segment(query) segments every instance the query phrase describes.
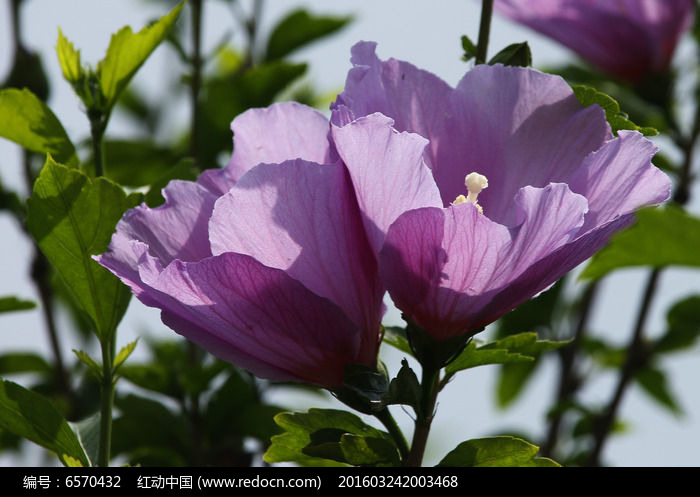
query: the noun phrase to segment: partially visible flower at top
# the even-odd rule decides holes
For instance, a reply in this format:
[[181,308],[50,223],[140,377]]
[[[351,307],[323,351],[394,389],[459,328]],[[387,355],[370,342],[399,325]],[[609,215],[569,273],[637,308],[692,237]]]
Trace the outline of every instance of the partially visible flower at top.
[[657,147],[637,132],[622,131],[614,138],[600,106],[582,107],[563,79],[527,68],[477,65],[453,89],[435,75],[398,60],[381,61],[375,54],[375,43],[363,42],[354,46],[345,89],[333,106],[333,142],[352,179],[367,233],[378,258],[380,275],[398,308],[435,338],[444,339],[483,327],[548,287],[607,243],[611,234],[631,224],[634,210],[669,199],[670,179],[650,163]]
[[696,2],[692,0],[495,0],[495,9],[508,17],[558,41],[604,72],[626,81],[637,83],[648,73],[663,73],[667,69],[680,36],[690,27]]
[[376,366],[384,292],[379,282],[375,257],[367,240],[351,184],[328,139],[329,122],[321,113],[299,104],[289,103],[248,111],[233,121],[235,151],[228,168],[203,172],[197,182],[173,181],[164,189],[165,205],[149,209],[145,204],[127,212],[118,225],[107,252],[95,258],[128,285],[143,304],[161,309],[162,322],[217,356],[270,380],[311,382],[331,389],[341,387],[345,363]]

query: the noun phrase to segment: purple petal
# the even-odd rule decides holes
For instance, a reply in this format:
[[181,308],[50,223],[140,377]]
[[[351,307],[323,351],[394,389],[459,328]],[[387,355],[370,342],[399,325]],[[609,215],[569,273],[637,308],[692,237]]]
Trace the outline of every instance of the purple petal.
[[332,135],[338,153],[345,164],[352,180],[367,232],[372,246],[377,253],[381,247],[385,234],[392,222],[403,212],[410,209],[431,206],[441,206],[440,194],[429,170],[422,159],[424,149],[427,143],[425,139],[415,134],[399,133],[391,127],[394,121],[380,114],[374,114],[355,121],[342,127],[332,126]]
[[639,81],[647,72],[663,72],[667,67],[680,35],[691,25],[694,0],[591,0],[587,1],[573,0],[532,1],[528,0],[496,0],[495,8],[509,17],[558,41],[576,52],[585,59],[608,73],[633,82]]
[[285,102],[272,105],[266,108],[249,110],[236,117],[231,126],[234,136],[234,152],[231,160],[226,169],[206,171],[205,182],[209,185],[220,184],[219,194],[223,194],[251,168],[261,163],[278,163],[298,158],[317,163],[332,163],[337,160],[328,140],[329,120],[317,110],[295,102]]
[[354,67],[349,71],[344,90],[338,97],[332,108],[345,107],[345,112],[352,112],[357,118],[379,112],[394,119],[396,129],[416,133],[430,140],[426,155],[426,161],[432,168],[439,144],[432,137],[443,136],[448,132],[450,124],[445,118],[452,114],[449,99],[452,88],[432,73],[418,69],[409,63],[392,59],[381,61],[375,54],[376,42],[360,42],[352,47],[351,61]]
[[454,90],[431,74],[399,61],[379,61],[374,52],[375,44],[361,43],[354,47],[352,59],[356,67],[350,71],[345,89],[335,106],[358,117],[379,111],[394,119],[396,130],[417,133],[431,141],[424,155],[440,191],[443,207],[465,192],[464,181],[466,174],[476,171],[489,179],[489,187],[480,194],[479,202],[492,220],[510,226],[515,223],[512,210],[504,199],[512,199],[521,187],[528,185],[542,188],[551,182],[567,182],[588,154],[598,149],[612,137],[602,109],[597,106],[582,108],[569,86],[563,79],[526,68],[481,65],[468,72]]
[[137,271],[139,259],[143,252],[144,248],[164,266],[176,259],[184,261],[195,261],[212,255],[208,238],[208,222],[213,210],[216,198],[210,191],[193,182],[173,180],[162,191],[167,202],[156,208],[152,209],[143,204],[126,212],[118,224],[107,252],[95,258],[98,262],[112,271],[137,293],[141,287]]
[[529,187],[523,189],[515,199],[515,208],[519,226],[510,230],[480,214],[473,204],[467,203],[454,205],[444,209],[427,208],[410,211],[404,214],[390,227],[385,244],[379,256],[380,274],[397,306],[409,315],[419,325],[440,340],[485,325],[480,319],[481,311],[490,304],[493,297],[506,288],[532,265],[568,243],[576,236],[582,226],[587,206],[585,198],[570,192],[565,184],[553,184],[541,189]]
[[298,160],[275,164],[262,164],[251,170],[225,195],[218,200],[210,224],[210,237],[214,254],[234,252],[250,255],[265,265],[284,270],[311,291],[330,300],[343,309],[356,324],[374,333],[378,332],[382,309],[381,300],[383,291],[377,277],[376,261],[363,229],[361,218],[347,173],[341,165],[323,165]]
[[280,381],[306,381],[333,388],[342,382],[344,363],[374,364],[378,346],[377,335],[371,337],[364,333],[336,306],[326,299],[318,296],[280,270],[266,267],[246,255],[226,253],[218,256],[191,263],[175,261],[162,272],[142,260],[142,280],[150,287],[149,296],[163,311],[163,321],[176,331],[221,358],[247,369],[258,376]]
[[654,166],[651,161],[657,150],[656,146],[637,132],[619,131],[619,138],[606,143],[600,150],[589,155],[570,181],[569,185],[572,190],[583,195],[588,199],[590,211],[587,215],[583,231],[587,231],[644,206],[659,204],[670,198],[670,180],[667,175]]

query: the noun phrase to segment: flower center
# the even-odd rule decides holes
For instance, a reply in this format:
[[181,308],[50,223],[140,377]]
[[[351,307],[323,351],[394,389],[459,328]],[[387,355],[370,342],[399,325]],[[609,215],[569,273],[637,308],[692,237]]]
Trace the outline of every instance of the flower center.
[[475,172],[470,172],[465,178],[465,186],[467,187],[468,193],[466,197],[463,195],[459,195],[452,204],[457,204],[467,202],[473,203],[478,209],[479,213],[483,214],[483,209],[477,202],[478,194],[484,189],[488,187],[488,181],[485,176]]

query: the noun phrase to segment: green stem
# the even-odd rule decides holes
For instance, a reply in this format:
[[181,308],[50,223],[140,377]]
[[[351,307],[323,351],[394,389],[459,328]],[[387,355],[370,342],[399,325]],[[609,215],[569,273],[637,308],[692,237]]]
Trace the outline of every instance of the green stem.
[[480,24],[478,39],[475,62],[477,64],[482,64],[486,62],[487,51],[490,33],[490,28],[493,10],[493,0],[482,0],[482,6]]
[[421,379],[422,393],[421,400],[415,423],[415,427],[410,451],[405,461],[405,466],[410,467],[420,467],[422,463],[423,458],[432,421],[434,417],[434,411],[437,395],[439,391],[439,374],[440,368],[433,368],[423,364],[422,381]]
[[395,442],[399,450],[402,460],[406,460],[409,453],[409,449],[405,438],[394,418],[391,414],[387,407],[374,414],[377,419],[385,426]]
[[102,339],[101,346],[102,351],[103,367],[101,394],[100,440],[98,458],[98,466],[105,467],[109,465],[111,446],[112,418],[112,409],[114,394],[114,379],[113,372],[114,348],[113,339]]
[[191,119],[190,142],[190,154],[194,159],[196,167],[201,170],[205,169],[200,156],[200,115],[201,113],[199,96],[202,83],[202,66],[201,43],[201,36],[203,0],[193,0],[190,2],[192,13],[192,54],[191,58],[192,72],[192,77],[190,87],[192,112]]
[[88,116],[90,124],[94,163],[94,176],[99,177],[104,175],[104,156],[103,139],[105,128],[106,128],[107,118],[101,110],[88,110]]

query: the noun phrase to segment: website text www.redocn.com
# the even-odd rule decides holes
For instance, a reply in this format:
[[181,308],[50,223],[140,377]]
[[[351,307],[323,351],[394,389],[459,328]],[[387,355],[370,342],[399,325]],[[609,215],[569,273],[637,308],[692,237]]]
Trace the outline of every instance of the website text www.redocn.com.
[[297,488],[320,489],[321,485],[321,477],[309,478],[266,478],[258,476],[250,478],[214,478],[199,476],[197,480],[198,489],[217,488]]

